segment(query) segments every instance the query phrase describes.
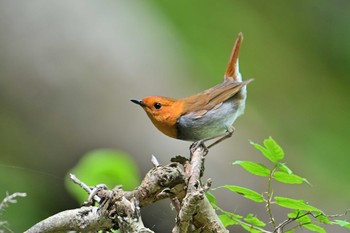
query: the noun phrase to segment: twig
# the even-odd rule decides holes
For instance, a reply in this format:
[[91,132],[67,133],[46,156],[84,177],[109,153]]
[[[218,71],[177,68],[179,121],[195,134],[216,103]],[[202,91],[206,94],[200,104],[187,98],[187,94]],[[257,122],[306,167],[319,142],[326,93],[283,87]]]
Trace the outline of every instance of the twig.
[[[25,197],[28,195],[25,193],[21,193],[17,192],[10,195],[9,196],[7,192],[6,195],[6,197],[1,201],[0,206],[0,215],[2,210],[3,211],[6,207],[8,207],[10,203],[15,203],[17,202],[16,198],[19,197]],[[13,231],[7,226],[8,222],[6,221],[0,221],[0,228],[0,232],[4,232],[1,229],[2,228],[7,230],[8,232],[13,233]]]
[[[256,232],[267,233],[273,233],[270,231],[268,231],[262,228],[243,221],[238,218],[234,218],[230,217],[231,218],[235,221],[239,223],[240,225],[244,225],[251,228],[252,229],[256,230]],[[224,214],[228,212],[224,210],[223,209],[216,205],[214,205],[214,209],[215,209],[220,212],[224,213]]]
[[308,212],[304,214],[300,215],[300,212],[298,212],[297,216],[293,218],[289,218],[281,223],[276,227],[275,226],[274,233],[279,233],[283,232],[284,227],[298,219],[299,219],[309,214],[311,214],[311,212]]
[[275,166],[271,171],[268,178],[267,196],[267,198],[266,202],[267,202],[266,206],[269,214],[270,220],[274,228],[276,228],[276,224],[275,220],[273,216],[271,204],[273,202],[271,202],[273,195],[273,191],[271,189],[272,176],[275,171],[277,167],[277,165],[275,165]]
[[6,207],[11,203],[15,203],[17,202],[16,198],[19,197],[25,197],[28,195],[25,193],[16,192],[10,195],[6,194],[6,196],[2,201],[0,204],[0,210],[2,210]]
[[83,188],[89,195],[88,199],[87,199],[86,203],[83,204],[88,205],[92,205],[93,203],[92,199],[99,203],[101,202],[101,198],[96,195],[98,191],[102,188],[105,188],[105,186],[101,186],[97,185],[96,188],[92,189],[83,182],[78,179],[75,175],[70,173],[70,179],[76,184]]
[[342,214],[337,214],[329,215],[325,215],[329,218],[334,218],[346,216],[350,211],[350,209],[348,209]]
[[92,189],[84,183],[78,179],[75,175],[70,173],[70,179],[76,184],[77,184],[81,187],[89,194],[91,193]]
[[156,167],[160,166],[160,164],[157,159],[153,154],[151,157],[151,161],[154,167]]
[[[284,232],[283,231],[284,227],[285,227],[289,224],[305,216],[309,215],[316,219],[320,216],[324,216],[329,218],[333,218],[345,216],[349,210],[346,210],[344,214],[340,214],[328,215],[321,213],[316,215],[313,213],[309,211],[302,214],[301,215],[299,211],[297,215],[297,216],[293,218],[289,218],[281,223],[276,227],[275,228],[273,232],[276,233]],[[298,227],[312,223],[313,222],[307,222],[303,223],[300,223],[296,226],[293,227],[288,230],[290,230],[294,229]]]

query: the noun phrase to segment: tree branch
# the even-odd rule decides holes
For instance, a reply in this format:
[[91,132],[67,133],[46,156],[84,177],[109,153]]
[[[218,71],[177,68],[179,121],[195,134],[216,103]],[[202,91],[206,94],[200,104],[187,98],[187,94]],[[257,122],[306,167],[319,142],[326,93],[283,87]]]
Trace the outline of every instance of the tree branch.
[[[205,193],[210,183],[202,185],[200,180],[204,171],[204,159],[207,152],[204,147],[199,146],[191,153],[191,157],[189,161],[182,157],[177,157],[171,161],[177,161],[164,166],[160,165],[154,156],[151,160],[155,167],[148,172],[141,183],[139,187],[132,191],[124,191],[121,187],[117,187],[112,190],[108,190],[104,185],[98,185],[92,189],[74,176],[71,176],[71,179],[89,193],[89,198],[85,204],[90,205],[76,209],[64,211],[39,222],[24,233],[43,232],[56,232],[72,230],[82,232],[89,232],[101,230],[119,229],[123,232],[154,232],[144,227],[140,213],[140,208],[151,204],[161,199],[170,198],[178,213],[177,221],[173,231],[177,233],[198,231],[203,232],[228,232],[223,225],[216,214],[205,195]],[[95,202],[99,202],[99,207],[92,206]],[[179,165],[183,164],[183,169]]]
[[194,229],[199,229],[203,232],[228,232],[219,219],[217,215],[205,195],[205,191],[202,186],[200,180],[204,172],[204,166],[205,156],[207,152],[206,148],[203,146],[198,146],[193,152],[191,149],[191,157],[190,162],[185,164],[185,173],[188,178],[188,183],[186,195],[182,203],[180,211],[178,215],[177,223],[173,229],[172,233],[189,232],[196,230]]
[[106,216],[101,215],[98,211],[98,207],[91,206],[89,207],[83,207],[76,209],[63,211],[44,220],[35,225],[24,233],[32,233],[43,232],[50,233],[66,231],[70,230],[82,232],[105,230],[111,229],[113,226],[113,221]]

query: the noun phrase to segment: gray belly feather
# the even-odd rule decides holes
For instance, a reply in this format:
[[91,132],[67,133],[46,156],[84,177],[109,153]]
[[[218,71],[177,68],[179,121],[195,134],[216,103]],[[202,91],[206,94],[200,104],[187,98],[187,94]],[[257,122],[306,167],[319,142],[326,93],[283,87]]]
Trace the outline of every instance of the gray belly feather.
[[195,141],[212,137],[225,133],[229,126],[231,127],[236,118],[244,112],[244,106],[245,98],[238,100],[233,97],[226,101],[218,108],[214,108],[206,112],[206,113],[199,117],[198,114],[192,113],[187,114],[180,117],[177,122],[178,136],[179,139],[191,141]]

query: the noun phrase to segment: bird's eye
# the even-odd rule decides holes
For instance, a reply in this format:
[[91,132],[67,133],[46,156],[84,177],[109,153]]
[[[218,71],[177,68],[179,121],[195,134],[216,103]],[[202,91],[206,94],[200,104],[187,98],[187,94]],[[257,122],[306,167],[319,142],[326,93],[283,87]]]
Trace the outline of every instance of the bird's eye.
[[154,107],[158,110],[162,107],[161,103],[156,102],[154,105]]

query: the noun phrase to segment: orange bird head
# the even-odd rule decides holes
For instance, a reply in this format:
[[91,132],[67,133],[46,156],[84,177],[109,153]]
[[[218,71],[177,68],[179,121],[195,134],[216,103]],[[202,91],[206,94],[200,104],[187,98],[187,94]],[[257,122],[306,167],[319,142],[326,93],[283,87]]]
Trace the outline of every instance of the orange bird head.
[[170,137],[177,138],[176,123],[177,119],[182,115],[184,107],[184,101],[178,100],[172,98],[156,96],[149,96],[141,100],[132,99],[131,101],[141,106],[145,111],[152,122],[157,128],[159,130],[165,134]]

